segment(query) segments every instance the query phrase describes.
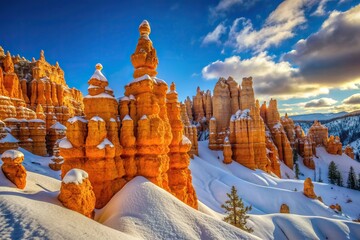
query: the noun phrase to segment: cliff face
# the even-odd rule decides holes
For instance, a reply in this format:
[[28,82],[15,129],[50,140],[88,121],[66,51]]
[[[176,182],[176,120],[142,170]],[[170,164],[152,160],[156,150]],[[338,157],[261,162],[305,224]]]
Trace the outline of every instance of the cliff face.
[[155,50],[149,37],[150,31],[150,26],[146,20],[139,27],[140,37],[135,52],[131,56],[131,61],[135,69],[133,80],[125,86],[125,96],[117,103],[105,77],[101,72],[102,65],[97,64],[95,72],[89,81],[89,95],[84,97],[85,111],[85,118],[76,117],[68,121],[66,138],[59,143],[60,152],[64,159],[62,170],[63,177],[71,168],[79,168],[85,170],[89,175],[89,179],[93,187],[96,198],[96,208],[102,208],[117,191],[121,189],[126,182],[137,176],[144,176],[152,182],[170,192],[192,207],[197,208],[197,198],[191,182],[191,174],[188,168],[191,143],[184,135],[184,126],[181,120],[181,111],[174,83],[167,94],[168,86],[165,81],[156,78],[158,61]]
[[[57,123],[65,124],[68,118],[75,115],[82,115],[83,111],[82,95],[80,91],[74,88],[70,89],[66,84],[63,71],[58,64],[52,65],[47,62],[44,55],[44,51],[40,51],[40,57],[37,61],[33,58],[31,62],[22,57],[18,56],[14,57],[8,51],[6,55],[0,46],[0,119],[11,126],[12,133],[19,141],[19,145],[31,151],[36,154],[46,155],[45,138],[42,128],[46,131],[50,130],[51,126]],[[31,122],[34,119],[42,120],[44,124],[36,123]]]

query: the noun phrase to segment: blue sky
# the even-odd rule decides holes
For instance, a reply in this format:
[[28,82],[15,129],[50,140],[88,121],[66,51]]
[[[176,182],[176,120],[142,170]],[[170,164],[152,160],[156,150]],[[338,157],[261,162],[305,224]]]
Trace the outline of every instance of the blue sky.
[[20,54],[28,59],[38,58],[40,50],[44,49],[46,59],[53,64],[57,61],[65,72],[66,80],[69,86],[79,88],[85,95],[87,91],[87,81],[92,74],[96,63],[100,62],[104,67],[103,71],[116,95],[121,96],[124,91],[124,87],[132,78],[133,68],[130,62],[130,56],[135,49],[139,34],[137,29],[143,19],[148,19],[152,28],[151,38],[159,58],[158,77],[170,83],[174,80],[181,100],[196,93],[196,87],[212,90],[218,78],[232,76],[241,83],[242,77],[253,76],[256,96],[262,101],[277,97],[281,112],[297,113],[349,111],[360,109],[360,8],[359,1],[352,0],[339,1],[323,0],[288,0],[284,1],[266,0],[249,1],[245,0],[183,1],[81,1],[42,1],[12,1],[2,5],[0,20],[0,45],[14,55]]

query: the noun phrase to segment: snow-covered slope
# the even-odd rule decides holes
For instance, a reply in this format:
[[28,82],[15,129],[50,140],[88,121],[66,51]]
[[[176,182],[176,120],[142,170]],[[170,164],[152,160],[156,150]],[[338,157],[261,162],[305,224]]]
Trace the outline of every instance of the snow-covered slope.
[[[191,162],[193,181],[199,200],[199,212],[186,205],[167,192],[151,183],[142,177],[137,177],[128,183],[122,190],[118,192],[104,208],[96,211],[96,222],[63,207],[57,199],[58,192],[60,188],[59,173],[52,173],[47,166],[48,159],[33,155],[21,149],[26,154],[24,164],[28,171],[27,184],[25,190],[18,190],[0,173],[0,231],[2,238],[23,239],[35,238],[60,239],[220,239],[360,239],[360,224],[351,222],[360,213],[360,192],[325,184],[315,183],[315,192],[323,198],[325,204],[305,197],[302,193],[303,180],[281,179],[269,175],[259,170],[255,171],[246,168],[234,162],[229,165],[222,164],[222,152],[208,150],[206,142],[199,142],[200,157],[195,157]],[[255,230],[250,234],[223,222],[223,211],[220,206],[226,200],[226,195],[232,185],[236,186],[246,205],[254,205],[247,224]],[[325,205],[340,203],[343,208],[343,214],[338,214]],[[292,214],[278,214],[281,203],[287,203]],[[294,177],[293,172],[285,166],[281,166],[287,176]],[[346,206],[343,202],[347,198],[351,198],[353,202]]]
[[195,210],[186,205],[166,191],[158,187],[142,177],[136,177],[124,187],[121,191],[117,193],[105,207],[97,213],[96,219],[101,223],[113,228],[131,235],[145,239],[254,239],[255,237],[232,226],[222,221]]

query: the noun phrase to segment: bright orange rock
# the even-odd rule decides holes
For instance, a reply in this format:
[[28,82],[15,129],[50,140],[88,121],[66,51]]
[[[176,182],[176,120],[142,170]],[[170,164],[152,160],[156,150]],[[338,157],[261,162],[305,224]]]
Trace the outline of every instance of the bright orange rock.
[[22,163],[24,159],[24,155],[20,151],[14,150],[7,150],[2,154],[1,158],[3,162],[2,169],[2,170],[4,174],[11,182],[15,184],[17,188],[24,189],[26,185],[26,175],[27,177],[26,169],[22,166],[21,162]]
[[282,204],[280,208],[280,213],[282,213],[289,214],[290,212],[290,210],[287,204]]
[[228,164],[230,164],[232,161],[232,151],[230,142],[227,136],[224,140],[223,152],[223,156],[224,158],[223,163]]
[[49,166],[52,170],[56,171],[60,171],[61,169],[62,163],[63,165],[64,158],[61,156],[60,155],[59,142],[62,140],[60,139],[56,141],[53,147],[52,153],[53,151],[53,157],[51,159],[51,163],[50,161]]
[[172,133],[172,140],[169,146],[170,150],[168,154],[170,159],[169,163],[168,178],[170,190],[177,198],[191,206],[197,210],[197,198],[195,192],[191,183],[191,173],[188,168],[190,163],[190,158],[188,154],[191,148],[191,142],[184,134],[183,129],[183,124],[181,120],[180,113],[180,104],[178,101],[178,95],[175,88],[175,84],[173,82],[170,87],[170,91],[166,94],[167,115],[169,119],[170,124]]
[[312,143],[310,139],[306,138],[304,140],[304,145],[303,152],[302,157],[303,155],[303,161],[304,165],[310,169],[315,169],[315,164],[313,160]]
[[180,104],[181,112],[181,119],[184,126],[184,135],[190,140],[192,144],[191,149],[189,152],[190,157],[191,157],[192,159],[193,155],[198,155],[198,146],[197,129],[195,125],[192,125],[188,117],[185,104]]
[[327,140],[326,147],[327,152],[331,154],[335,154],[342,155],[342,144],[339,137],[338,136],[334,137],[335,136],[329,136],[331,137]]
[[158,60],[155,49],[152,44],[151,39],[150,41],[149,36],[151,29],[149,24],[145,19],[139,26],[140,37],[139,37],[137,46],[134,53],[131,56],[131,62],[135,69],[133,76],[135,78],[137,78],[147,74],[152,77],[155,77],[157,74],[156,69],[158,64]]
[[314,186],[310,178],[306,178],[304,182],[304,187],[303,192],[306,197],[314,199],[317,198],[317,197],[314,191]]
[[64,138],[66,134],[66,127],[60,123],[58,122],[57,122],[51,126],[47,132],[46,137],[46,144],[47,152],[51,155],[53,155],[53,149],[56,142],[60,139]]
[[58,196],[59,200],[65,207],[80,213],[90,218],[94,218],[94,211],[96,199],[92,188],[91,183],[88,178],[88,174],[84,171],[79,169],[72,169],[65,175],[62,181],[61,186],[60,193]]
[[319,145],[324,146],[328,145],[327,144],[328,138],[328,128],[320,123],[320,122],[316,120],[313,125],[309,128],[308,135],[310,135],[317,146]]
[[[66,136],[59,144],[60,150],[60,155],[64,158],[64,162],[61,167],[62,171],[62,177],[73,168],[77,168],[85,170],[89,175],[89,179],[92,185],[96,198],[96,208],[102,208],[110,200],[113,195],[123,187],[126,181],[123,177],[125,173],[123,161],[121,158],[122,150],[118,133],[119,129],[117,120],[117,102],[113,96],[112,91],[108,86],[107,78],[101,73],[102,65],[97,63],[96,69],[89,81],[89,95],[84,97],[86,120],[80,117],[75,117],[68,120]],[[92,89],[99,89],[95,91]]]
[[344,151],[345,154],[351,158],[354,159],[354,155],[353,148],[349,145],[347,145]]

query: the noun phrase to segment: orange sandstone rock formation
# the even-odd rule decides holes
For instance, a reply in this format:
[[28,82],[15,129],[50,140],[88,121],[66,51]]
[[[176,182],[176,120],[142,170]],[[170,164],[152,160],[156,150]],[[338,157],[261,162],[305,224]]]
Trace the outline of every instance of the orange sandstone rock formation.
[[19,147],[18,143],[19,141],[15,138],[11,135],[13,134],[8,133],[5,129],[6,126],[4,122],[0,120],[0,154],[4,153],[5,151],[13,149],[17,149]]
[[310,178],[306,178],[304,182],[304,187],[303,192],[306,197],[314,199],[317,198],[317,197],[314,191],[314,186]]
[[191,149],[189,152],[190,157],[191,157],[192,159],[193,155],[198,155],[198,146],[197,129],[195,125],[192,125],[188,117],[186,110],[186,105],[184,104],[180,104],[181,112],[181,119],[184,126],[184,135],[191,141],[192,145],[191,144]]
[[89,94],[84,99],[86,120],[80,117],[75,117],[68,120],[66,136],[59,144],[60,150],[60,155],[64,158],[64,162],[61,167],[63,178],[67,172],[73,168],[77,168],[85,170],[89,175],[89,179],[93,187],[96,198],[96,207],[101,208],[108,202],[115,193],[121,189],[126,182],[123,178],[125,171],[121,157],[122,149],[118,134],[117,110],[118,108],[116,99],[112,95],[112,91],[108,86],[107,78],[101,73],[102,65],[97,63],[96,69],[89,81]]
[[51,159],[51,163],[50,161],[49,166],[52,170],[56,171],[60,171],[64,160],[62,156],[60,156],[60,153],[59,144],[61,140],[62,139],[60,139],[56,141],[53,147],[53,157]]
[[66,127],[60,123],[58,122],[57,122],[51,126],[47,132],[46,137],[46,142],[47,152],[51,155],[53,155],[53,151],[55,143],[60,139],[64,138],[66,134]]
[[152,182],[170,192],[192,207],[197,208],[196,194],[192,185],[188,153],[191,147],[191,142],[183,135],[184,127],[180,118],[180,104],[177,100],[177,94],[175,90],[175,84],[171,86],[170,92],[166,94],[168,87],[165,81],[155,77],[158,62],[155,50],[149,37],[150,29],[149,22],[145,21],[139,26],[140,36],[135,52],[130,58],[135,68],[134,79],[125,86],[125,96],[120,99],[118,105],[105,77],[101,72],[102,65],[98,64],[94,73],[89,82],[89,95],[84,98],[86,120],[81,117],[75,117],[68,120],[66,138],[62,139],[59,144],[60,152],[64,159],[62,166],[62,177],[72,168],[84,169],[89,175],[89,179],[93,187],[96,198],[96,208],[102,208],[118,190],[122,188],[125,183],[136,176],[144,176]]
[[24,155],[20,151],[14,150],[7,150],[2,154],[1,158],[3,162],[2,169],[2,170],[4,174],[11,182],[15,184],[17,188],[24,189],[26,185],[26,175],[27,177],[26,169],[22,166],[21,162],[22,163],[24,159]]
[[311,135],[316,145],[319,145],[326,146],[328,138],[328,128],[320,123],[319,121],[315,121],[313,125],[309,128],[308,135]]
[[280,213],[282,213],[289,214],[290,212],[289,206],[286,204],[282,204],[280,208]]
[[342,155],[342,144],[339,137],[337,136],[335,137],[331,135],[329,139],[327,141],[326,148],[327,152],[331,154],[335,154]]
[[293,166],[293,161],[292,150],[290,142],[287,136],[287,132],[285,132],[284,127],[281,123],[280,120],[280,115],[277,108],[277,102],[275,99],[271,99],[268,108],[262,107],[263,112],[262,115],[264,116],[265,114],[266,123],[268,126],[270,130],[275,143],[278,149],[279,158],[290,168],[294,167]]
[[191,148],[191,141],[184,135],[183,128],[183,124],[181,120],[180,113],[180,104],[178,101],[178,95],[175,89],[175,85],[176,84],[172,83],[166,97],[167,113],[169,120],[171,128],[172,134],[172,140],[169,146],[170,150],[168,154],[170,159],[169,164],[169,168],[168,172],[167,172],[170,190],[177,198],[191,206],[197,209],[197,198],[192,183],[191,173],[188,168],[190,163],[190,158],[188,154]]
[[353,148],[349,145],[347,145],[344,151],[345,154],[351,158],[354,159],[354,155]]
[[88,174],[84,171],[80,169],[70,169],[64,177],[61,184],[60,194],[58,196],[59,200],[65,207],[80,213],[90,218],[93,218],[95,205],[96,200],[94,192],[88,177]]
[[224,141],[223,150],[223,156],[224,158],[223,163],[228,164],[230,164],[232,161],[232,151],[230,142],[228,137],[225,137]]

